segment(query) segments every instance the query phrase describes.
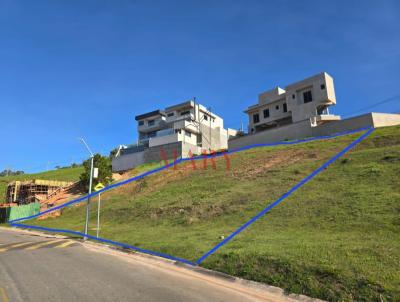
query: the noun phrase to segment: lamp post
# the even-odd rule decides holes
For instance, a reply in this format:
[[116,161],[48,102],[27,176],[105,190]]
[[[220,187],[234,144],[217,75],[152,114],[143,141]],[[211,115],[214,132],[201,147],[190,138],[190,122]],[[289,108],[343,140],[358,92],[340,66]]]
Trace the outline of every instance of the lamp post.
[[[85,146],[90,154],[91,162],[90,174],[89,187],[89,193],[88,191],[89,196],[91,194],[93,178],[94,160],[94,155],[89,147],[83,138],[79,138],[79,139]],[[85,226],[84,233],[85,235],[84,240],[87,240],[88,230],[89,219],[90,213],[90,197],[87,197],[89,198],[87,200],[86,213]]]

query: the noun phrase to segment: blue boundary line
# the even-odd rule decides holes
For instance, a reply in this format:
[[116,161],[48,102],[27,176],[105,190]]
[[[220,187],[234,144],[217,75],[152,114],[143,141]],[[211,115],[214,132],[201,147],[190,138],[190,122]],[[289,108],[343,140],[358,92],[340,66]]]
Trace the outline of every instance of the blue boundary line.
[[63,229],[56,229],[37,226],[33,226],[29,225],[14,223],[10,223],[11,226],[25,228],[29,228],[43,231],[47,231],[61,233],[66,233],[74,235],[85,236],[91,239],[101,242],[107,243],[125,248],[131,249],[140,252],[161,257],[168,259],[185,263],[191,265],[195,265],[194,263],[185,259],[173,256],[163,253],[153,251],[122,243],[102,238],[98,238],[94,236],[90,235],[86,235],[83,233],[76,231],[69,230]]
[[198,160],[206,158],[217,157],[259,147],[275,146],[280,145],[293,145],[317,140],[328,139],[360,132],[368,129],[368,131],[351,143],[344,149],[326,162],[319,168],[305,178],[277,200],[271,204],[235,231],[229,236],[203,255],[194,263],[188,260],[170,255],[149,250],[110,240],[89,235],[85,236],[89,238],[98,241],[111,244],[144,253],[157,256],[191,265],[197,265],[202,262],[217,250],[231,240],[238,234],[253,223],[299,188],[318,174],[333,162],[344,154],[375,130],[369,127],[344,132],[333,135],[315,137],[299,140],[261,144],[256,144],[233,150],[217,154],[213,154],[205,156],[201,155],[196,157],[184,159],[180,158],[173,162],[157,169],[151,170],[139,175],[121,182],[114,184],[96,192],[81,197],[61,205],[52,208],[37,214],[22,218],[9,221],[9,225],[16,227],[27,228],[60,233],[67,233],[82,236],[86,234],[76,231],[61,229],[55,229],[16,223],[18,221],[28,220],[82,201],[106,191],[143,178],[152,174],[159,172],[184,161],[193,160]]
[[314,171],[294,186],[275,201],[269,205],[248,221],[237,229],[226,238],[219,243],[211,249],[205,253],[197,260],[196,259],[196,264],[200,264],[207,258],[219,249],[230,241],[236,236],[255,222],[259,219],[269,211],[280,203],[313,178],[325,169],[331,164],[347,152],[352,148],[363,140],[375,130],[371,127],[369,130],[347,146],[341,151],[335,155]]

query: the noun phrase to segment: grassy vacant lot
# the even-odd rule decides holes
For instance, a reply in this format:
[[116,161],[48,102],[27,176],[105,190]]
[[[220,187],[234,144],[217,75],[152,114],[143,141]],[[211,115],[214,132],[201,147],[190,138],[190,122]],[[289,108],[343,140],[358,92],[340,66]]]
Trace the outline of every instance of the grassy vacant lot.
[[4,202],[6,188],[8,183],[12,181],[18,180],[20,181],[36,179],[52,180],[67,181],[78,181],[80,175],[83,171],[83,167],[81,166],[74,168],[62,168],[57,170],[53,170],[45,172],[33,174],[26,174],[14,176],[4,177],[0,177],[0,203]]
[[[400,126],[377,130],[365,141],[339,160],[206,260],[202,265],[206,267],[249,279],[256,280],[284,288],[288,291],[334,301],[385,301],[400,300]],[[195,260],[255,214],[356,138],[359,134],[328,140],[308,143],[294,146],[254,149],[231,155],[231,170],[225,170],[225,161],[221,157],[217,162],[217,170],[203,168],[199,161],[195,171],[190,163],[180,165],[177,170],[170,169],[103,194],[102,222],[101,237],[111,239],[189,259]],[[28,222],[45,226],[82,230],[84,219],[84,207],[74,206],[64,210],[60,218]],[[94,228],[96,213],[94,208],[91,217]]]

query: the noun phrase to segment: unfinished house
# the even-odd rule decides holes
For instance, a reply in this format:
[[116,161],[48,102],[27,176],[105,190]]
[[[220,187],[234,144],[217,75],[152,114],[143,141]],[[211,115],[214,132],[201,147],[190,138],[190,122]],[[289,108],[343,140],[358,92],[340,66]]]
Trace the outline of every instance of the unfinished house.
[[329,114],[329,107],[336,104],[335,94],[333,80],[334,79],[325,72],[289,85],[284,88],[277,87],[271,90],[259,94],[258,99],[258,103],[249,107],[245,112],[249,117],[249,124],[248,129],[249,133],[254,133],[307,120],[312,124],[316,126],[331,121],[340,120],[340,116]]
[[369,127],[379,127],[396,125],[400,124],[400,114],[370,113],[345,119],[341,119],[341,117],[330,113],[329,108],[336,104],[335,92],[333,78],[325,72],[320,73],[295,83],[288,85],[284,88],[277,87],[262,93],[258,95],[258,103],[249,107],[245,111],[249,118],[248,129],[248,134],[240,137],[235,137],[229,140],[229,150],[235,149],[254,144],[265,143],[328,135]]
[[35,202],[43,203],[59,193],[63,190],[69,187],[75,183],[71,182],[68,182],[34,179],[36,180],[24,181],[15,181],[8,184],[6,194],[6,202],[8,203],[27,204]]
[[222,151],[228,149],[228,138],[236,135],[237,131],[232,129],[224,129],[223,119],[194,100],[190,100],[179,104],[168,107],[164,110],[158,110],[136,116],[138,132],[138,140],[136,144],[128,146],[120,146],[119,150],[112,162],[113,171],[118,172],[131,169],[140,164],[162,160],[163,155],[167,158],[186,158],[192,155]]

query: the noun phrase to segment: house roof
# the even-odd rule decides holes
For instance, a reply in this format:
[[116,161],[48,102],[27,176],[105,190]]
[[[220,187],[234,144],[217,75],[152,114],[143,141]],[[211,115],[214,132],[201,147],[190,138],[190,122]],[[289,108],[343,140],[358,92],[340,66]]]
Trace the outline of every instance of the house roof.
[[164,116],[165,116],[165,112],[161,110],[157,110],[153,111],[143,114],[135,116],[135,119],[136,121],[151,117],[159,115]]

